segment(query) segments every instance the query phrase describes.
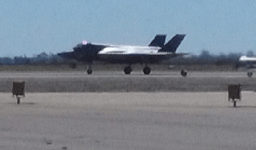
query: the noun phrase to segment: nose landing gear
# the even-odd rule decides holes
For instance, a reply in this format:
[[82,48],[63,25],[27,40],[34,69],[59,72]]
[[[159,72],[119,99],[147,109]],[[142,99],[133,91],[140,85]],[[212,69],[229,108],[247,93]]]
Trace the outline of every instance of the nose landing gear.
[[92,72],[92,69],[88,69],[87,72],[88,75],[92,74],[93,70]]
[[88,66],[87,73],[88,75],[92,74],[93,70],[92,69],[92,65],[90,63]]

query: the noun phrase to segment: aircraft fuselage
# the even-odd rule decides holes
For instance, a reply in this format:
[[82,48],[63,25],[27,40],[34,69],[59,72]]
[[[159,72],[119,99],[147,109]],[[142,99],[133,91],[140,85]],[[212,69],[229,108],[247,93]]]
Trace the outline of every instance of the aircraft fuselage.
[[249,76],[247,77],[252,77],[253,73],[252,74],[252,69],[255,69],[256,67],[256,57],[252,57],[242,56],[239,58],[239,61],[240,65],[245,65],[245,67],[248,71],[247,75]]
[[111,46],[105,48],[98,53],[97,56],[100,60],[109,62],[114,63],[125,63],[129,64],[140,63],[157,63],[162,60],[170,58],[171,57],[167,57],[170,56],[174,53],[170,52],[159,52],[160,47],[148,47],[130,46]]

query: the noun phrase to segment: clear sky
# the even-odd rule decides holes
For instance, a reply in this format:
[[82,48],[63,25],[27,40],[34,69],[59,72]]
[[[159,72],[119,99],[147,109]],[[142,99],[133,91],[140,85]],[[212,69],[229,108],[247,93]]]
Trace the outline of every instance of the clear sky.
[[232,52],[245,54],[250,50],[256,52],[256,0],[0,0],[0,57],[7,56],[32,56],[43,52],[55,54],[59,52],[72,50],[72,47],[84,40],[95,43],[103,43],[129,45],[148,45],[156,34],[167,34],[167,40],[178,33],[187,35],[177,51],[180,52],[189,52],[195,54],[200,54],[202,50],[207,50],[212,54],[228,54]]

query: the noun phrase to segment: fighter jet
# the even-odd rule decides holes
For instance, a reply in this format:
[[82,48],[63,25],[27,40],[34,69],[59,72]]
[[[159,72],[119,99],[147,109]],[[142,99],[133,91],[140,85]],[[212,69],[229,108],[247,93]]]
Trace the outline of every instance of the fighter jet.
[[245,68],[248,70],[247,75],[248,77],[252,77],[253,74],[252,69],[255,69],[256,67],[256,57],[252,57],[242,56],[239,58],[239,64],[241,65],[245,65]]
[[179,56],[184,55],[184,53],[175,53],[178,47],[186,35],[182,34],[176,34],[172,39],[165,44],[166,35],[156,35],[152,42],[147,46],[134,46],[114,45],[98,44],[88,43],[87,41],[83,41],[83,42],[74,47],[72,52],[67,52],[59,53],[58,55],[64,58],[73,59],[83,62],[88,64],[87,74],[92,74],[92,65],[93,61],[101,61],[105,62],[123,64],[128,64],[124,69],[124,74],[129,74],[133,71],[131,65],[137,63],[146,64],[143,70],[144,74],[150,74],[151,68],[147,65],[158,63],[164,60]]

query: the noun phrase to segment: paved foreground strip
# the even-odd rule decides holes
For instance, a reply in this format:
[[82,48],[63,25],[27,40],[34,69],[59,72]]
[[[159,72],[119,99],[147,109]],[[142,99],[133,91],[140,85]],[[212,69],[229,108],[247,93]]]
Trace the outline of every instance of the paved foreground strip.
[[143,93],[139,92],[121,93],[27,93],[25,98],[20,105],[16,105],[16,99],[11,97],[11,93],[0,93],[0,149],[9,150],[17,149],[22,150],[57,150],[68,149],[82,150],[86,149],[109,150],[118,150],[122,149],[131,150],[167,150],[171,149],[180,150],[210,150],[214,149],[237,150],[245,149],[250,150],[256,149],[255,137],[256,123],[256,104],[255,93],[242,91],[242,99],[237,108],[233,108],[231,103],[228,102],[228,96],[227,92],[201,92],[195,93],[189,92],[167,93]]

